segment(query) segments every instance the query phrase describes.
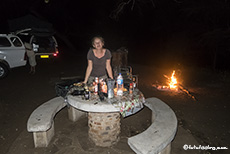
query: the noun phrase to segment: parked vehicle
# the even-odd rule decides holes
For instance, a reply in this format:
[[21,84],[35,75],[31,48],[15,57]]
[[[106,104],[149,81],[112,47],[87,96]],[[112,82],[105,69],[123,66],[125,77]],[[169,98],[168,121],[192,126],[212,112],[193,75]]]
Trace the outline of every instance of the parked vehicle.
[[[36,59],[41,58],[54,58],[58,57],[59,52],[58,49],[58,45],[56,40],[52,33],[47,33],[33,30],[29,28],[27,29],[21,30],[11,34],[0,34],[0,78],[5,78],[8,74],[10,69],[13,68],[26,65],[27,61],[26,48],[25,50],[24,42],[29,42],[33,47],[33,49],[35,53]],[[26,38],[28,39],[24,39],[24,37]]]
[[59,52],[58,49],[58,45],[56,40],[54,36],[43,36],[41,37],[33,35],[30,40],[30,44],[32,44],[33,48],[34,51],[37,58],[53,58],[57,57]]
[[34,53],[35,51],[36,58],[54,58],[58,57],[59,52],[58,49],[58,44],[54,36],[53,37],[54,32],[50,32],[43,29],[39,29],[33,28],[34,29],[28,28],[27,29],[23,29],[15,32],[13,32],[23,40],[30,43],[33,47]]
[[3,78],[7,76],[9,72],[10,69],[13,68],[26,65],[27,60],[26,59],[26,51],[23,43],[19,37],[15,35],[11,34],[0,34],[0,78]]

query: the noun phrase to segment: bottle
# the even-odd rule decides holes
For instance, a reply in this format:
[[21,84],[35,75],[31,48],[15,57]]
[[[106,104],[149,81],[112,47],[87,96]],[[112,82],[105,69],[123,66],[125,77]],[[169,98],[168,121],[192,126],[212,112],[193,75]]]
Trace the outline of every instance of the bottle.
[[107,93],[107,87],[106,82],[103,82],[102,88],[102,92],[105,93]]
[[123,94],[123,78],[121,74],[120,72],[117,78],[117,96],[122,96]]
[[104,95],[102,91],[99,91],[98,93],[100,101],[103,101],[104,99]]
[[102,88],[103,84],[103,81],[104,83],[103,79],[100,79],[99,82],[98,86],[99,88],[98,87],[99,91],[103,92],[103,86]]
[[129,88],[129,93],[132,94],[133,92],[133,83],[130,83]]
[[90,96],[89,88],[86,86],[85,87],[85,94],[84,92],[85,96],[85,100],[89,100]]
[[97,77],[95,77],[94,93],[97,94],[98,94],[99,87],[98,86],[99,82],[99,78]]
[[137,86],[136,82],[136,78],[134,76],[132,80],[133,80],[133,88],[134,90]]

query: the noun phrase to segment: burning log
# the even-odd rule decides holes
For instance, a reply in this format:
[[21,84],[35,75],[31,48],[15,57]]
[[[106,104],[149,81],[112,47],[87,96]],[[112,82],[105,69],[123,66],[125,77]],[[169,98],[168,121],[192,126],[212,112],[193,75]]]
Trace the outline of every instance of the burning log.
[[196,96],[194,96],[186,89],[181,85],[179,85],[179,89],[185,93],[194,100],[196,101],[198,100],[194,97]]
[[172,74],[171,77],[169,77],[166,75],[163,76],[168,79],[167,85],[163,85],[163,86],[158,84],[158,81],[156,84],[152,84],[152,86],[159,90],[164,91],[168,91],[183,92],[196,101],[198,100],[189,92],[189,91],[180,84],[179,83],[177,80],[175,71],[174,69]]

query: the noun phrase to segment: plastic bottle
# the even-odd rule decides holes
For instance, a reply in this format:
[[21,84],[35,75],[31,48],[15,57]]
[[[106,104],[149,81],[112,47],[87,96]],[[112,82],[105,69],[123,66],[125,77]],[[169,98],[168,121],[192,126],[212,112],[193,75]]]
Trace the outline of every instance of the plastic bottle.
[[123,78],[121,74],[120,72],[117,78],[117,96],[122,96],[123,94]]
[[136,78],[134,76],[132,80],[133,80],[133,89],[135,89],[137,85],[136,82]]

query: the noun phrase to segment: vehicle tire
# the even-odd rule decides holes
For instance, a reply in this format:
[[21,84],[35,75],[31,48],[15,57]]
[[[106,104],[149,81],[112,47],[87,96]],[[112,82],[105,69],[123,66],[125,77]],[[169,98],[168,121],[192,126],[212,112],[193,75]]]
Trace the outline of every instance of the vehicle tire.
[[1,79],[7,76],[9,72],[9,70],[5,64],[1,63],[0,64],[0,79]]

